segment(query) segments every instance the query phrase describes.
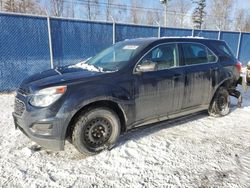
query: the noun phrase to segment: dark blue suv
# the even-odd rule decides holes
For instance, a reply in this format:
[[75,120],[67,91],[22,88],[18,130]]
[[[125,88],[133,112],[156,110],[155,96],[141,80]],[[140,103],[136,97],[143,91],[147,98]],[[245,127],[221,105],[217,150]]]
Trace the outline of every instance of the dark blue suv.
[[94,57],[75,65],[53,69],[34,75],[23,81],[17,92],[13,114],[15,125],[31,139],[46,148],[54,150],[63,150],[66,138],[82,153],[89,155],[97,153],[114,145],[120,134],[132,128],[147,124],[183,116],[207,109],[211,116],[223,116],[229,114],[230,95],[241,98],[241,94],[236,89],[240,75],[241,65],[234,56],[224,41],[196,38],[148,38],[129,40],[117,43],[98,54]]

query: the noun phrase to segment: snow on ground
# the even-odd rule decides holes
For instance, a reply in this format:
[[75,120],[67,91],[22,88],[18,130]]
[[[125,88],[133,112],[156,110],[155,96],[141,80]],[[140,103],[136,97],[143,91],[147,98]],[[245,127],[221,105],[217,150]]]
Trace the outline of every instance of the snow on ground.
[[14,96],[5,94],[0,95],[0,125],[1,129],[0,134],[0,187],[7,187],[111,187],[206,187],[250,187],[250,90],[245,96],[244,106],[241,108],[236,108],[236,100],[233,101],[231,114],[222,118],[216,118],[208,117],[205,112],[193,116],[165,122],[131,131],[121,137],[117,146],[110,151],[106,151],[98,155],[90,157],[84,158],[69,144],[66,145],[66,150],[59,152],[52,152],[37,148],[34,143],[24,136],[21,132],[14,129],[11,113],[13,109],[13,104]]

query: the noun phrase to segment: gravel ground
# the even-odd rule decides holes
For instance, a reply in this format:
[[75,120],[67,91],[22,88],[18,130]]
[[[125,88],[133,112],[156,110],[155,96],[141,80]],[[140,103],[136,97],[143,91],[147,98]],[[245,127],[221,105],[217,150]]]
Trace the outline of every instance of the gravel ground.
[[65,151],[57,152],[47,151],[38,147],[19,131],[14,129],[11,113],[13,109],[14,94],[4,94],[0,95],[0,124],[1,128],[0,137],[0,187],[7,187],[244,187],[250,187],[250,91],[244,95],[244,104],[242,108],[237,108],[235,99],[232,103],[232,110],[229,116],[221,118],[214,118],[210,117],[204,112],[188,117],[161,123],[131,131],[121,137],[117,146],[110,151],[106,151],[98,155],[90,157],[84,158],[67,142]]

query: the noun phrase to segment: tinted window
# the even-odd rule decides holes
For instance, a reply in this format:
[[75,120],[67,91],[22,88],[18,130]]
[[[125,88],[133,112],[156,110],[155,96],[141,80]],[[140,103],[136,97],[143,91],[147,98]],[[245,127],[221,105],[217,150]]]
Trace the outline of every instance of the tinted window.
[[200,44],[188,43],[184,43],[183,45],[182,43],[184,58],[186,66],[187,65],[202,64],[204,63],[215,62],[217,58],[216,57],[206,46]]
[[216,62],[217,61],[217,57],[210,51],[212,50],[207,49],[208,57],[208,62]]
[[230,49],[224,44],[219,44],[218,47],[218,49],[222,55],[229,57],[234,57],[234,56]]
[[145,64],[150,62],[151,63],[155,63],[156,65],[156,69],[158,70],[162,70],[174,67],[179,66],[179,59],[178,48],[177,44],[165,44],[158,46],[153,49],[147,53],[147,55],[142,59],[138,65],[141,65],[145,63]]

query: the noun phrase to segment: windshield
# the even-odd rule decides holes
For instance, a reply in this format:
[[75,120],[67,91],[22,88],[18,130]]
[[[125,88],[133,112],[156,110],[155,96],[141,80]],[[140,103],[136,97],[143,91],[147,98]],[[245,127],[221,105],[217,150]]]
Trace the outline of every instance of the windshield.
[[85,64],[93,66],[104,71],[115,71],[119,70],[129,63],[131,59],[135,57],[138,53],[142,47],[137,44],[129,42],[122,42],[114,45],[101,52],[94,57],[85,62]]

